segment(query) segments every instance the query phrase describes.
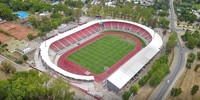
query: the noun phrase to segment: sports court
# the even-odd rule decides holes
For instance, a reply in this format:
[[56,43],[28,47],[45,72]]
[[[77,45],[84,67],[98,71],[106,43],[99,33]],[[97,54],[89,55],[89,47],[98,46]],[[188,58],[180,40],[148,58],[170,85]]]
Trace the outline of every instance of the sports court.
[[0,24],[0,29],[8,33],[17,39],[22,40],[23,40],[27,39],[27,35],[29,34],[33,34],[31,35],[36,36],[38,33],[32,30],[26,28],[20,25],[13,22],[5,22]]
[[96,73],[94,74],[99,74],[110,68],[110,67],[134,49],[135,45],[134,41],[130,38],[129,37],[117,34],[109,34],[102,37],[94,42],[75,52],[67,57],[70,60],[85,68],[91,72]]
[[8,43],[11,39],[12,38],[5,35],[2,33],[0,33],[0,41],[4,44]]
[[[96,81],[99,82],[103,80],[111,74],[116,70],[129,59],[142,49],[142,43],[135,37],[129,34],[128,34],[121,32],[105,32],[100,35],[82,44],[67,52],[62,55],[61,56],[58,61],[57,64],[59,67],[70,72],[82,75],[92,75],[94,76]],[[75,54],[76,57],[76,52],[83,49],[84,51],[84,48],[93,44],[103,37],[109,35],[113,35],[113,34],[122,36],[123,37],[119,40],[125,41],[123,39],[126,41],[130,39],[132,43],[130,45],[129,43],[125,45],[129,45],[133,47],[128,49],[127,50],[123,55],[121,54],[119,58],[112,62],[112,64],[108,67],[104,67],[105,63],[103,64],[102,64],[101,68],[98,68],[98,66],[93,66],[93,65],[90,67],[94,67],[91,69],[87,68],[79,64],[78,65],[78,60],[76,61],[69,60],[67,57],[71,55]],[[115,57],[115,54],[110,51],[106,50],[101,51],[106,53],[104,54],[107,55],[107,53],[112,53],[108,56],[101,56],[104,57],[108,57],[100,60],[107,62],[106,60],[113,58],[114,58],[118,55],[117,53]],[[91,61],[95,61],[96,57],[95,58],[95,59],[90,56],[86,59],[86,61],[87,63],[89,58]],[[99,69],[96,71],[99,73],[94,73],[95,69]],[[95,65],[97,63],[92,63]],[[92,52],[95,52],[95,50],[93,49],[94,51]],[[125,36],[127,38],[124,38]],[[98,53],[97,50],[96,52]],[[104,69],[107,68],[109,69]],[[116,50],[115,52],[117,52]],[[93,56],[95,56],[94,54]]]

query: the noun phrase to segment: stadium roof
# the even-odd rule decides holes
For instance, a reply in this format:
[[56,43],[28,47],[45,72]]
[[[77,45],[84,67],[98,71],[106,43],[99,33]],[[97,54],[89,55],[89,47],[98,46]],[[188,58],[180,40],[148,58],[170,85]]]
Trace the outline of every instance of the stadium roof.
[[64,70],[59,67],[52,62],[49,57],[49,48],[52,43],[65,37],[79,31],[88,27],[92,25],[97,23],[108,22],[114,22],[112,21],[128,23],[139,26],[139,27],[143,28],[148,31],[151,35],[152,36],[152,40],[146,47],[139,51],[136,55],[131,58],[118,69],[111,75],[108,78],[109,81],[113,84],[120,89],[139,71],[160,49],[163,43],[161,37],[151,29],[143,25],[128,21],[120,20],[107,19],[105,20],[97,20],[89,22],[81,26],[68,31],[62,34],[60,34],[48,40],[47,40],[40,45],[41,53],[40,53],[43,60],[49,67],[56,71],[65,76],[70,77],[74,79],[85,80],[94,80],[94,76],[78,75]]

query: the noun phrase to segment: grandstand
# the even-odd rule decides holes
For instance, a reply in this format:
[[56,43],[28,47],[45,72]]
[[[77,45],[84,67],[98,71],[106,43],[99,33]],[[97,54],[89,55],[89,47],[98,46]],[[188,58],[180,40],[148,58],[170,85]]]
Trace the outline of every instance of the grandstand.
[[133,76],[137,74],[137,72],[145,66],[159,51],[162,46],[163,43],[161,37],[151,29],[147,27],[140,24],[128,21],[120,20],[114,20],[108,19],[110,20],[98,20],[92,21],[83,25],[68,31],[52,38],[51,38],[40,45],[41,55],[44,65],[48,66],[51,70],[55,71],[66,77],[74,80],[89,81],[96,81],[97,77],[93,74],[88,74],[86,75],[77,73],[73,73],[69,71],[63,69],[57,65],[57,62],[54,62],[54,58],[58,55],[62,55],[66,52],[70,51],[71,49],[75,48],[88,41],[100,35],[102,32],[111,30],[127,32],[141,38],[145,43],[147,45],[143,49],[139,50],[133,55],[127,59],[123,60],[123,61],[117,69],[109,72],[109,76],[104,77],[107,81],[108,90],[118,92]]

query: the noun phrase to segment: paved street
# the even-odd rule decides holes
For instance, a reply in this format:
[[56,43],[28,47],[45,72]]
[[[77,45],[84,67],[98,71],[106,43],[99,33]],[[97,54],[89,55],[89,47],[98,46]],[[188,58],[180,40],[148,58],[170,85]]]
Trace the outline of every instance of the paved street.
[[[182,46],[180,35],[179,33],[178,36],[178,44],[179,46],[175,48],[174,53],[175,54],[174,57],[173,63],[172,63],[170,71],[171,71],[169,75],[164,79],[162,83],[158,86],[156,88],[152,93],[149,98],[149,100],[164,100],[170,91],[172,87],[180,75],[183,71],[185,67],[186,59],[185,60],[186,56],[186,52],[187,52]],[[175,25],[176,21],[175,13],[174,11],[173,0],[170,0],[169,4],[170,8],[169,10],[170,16],[170,28],[171,32],[177,32]],[[168,81],[170,82],[167,82]]]

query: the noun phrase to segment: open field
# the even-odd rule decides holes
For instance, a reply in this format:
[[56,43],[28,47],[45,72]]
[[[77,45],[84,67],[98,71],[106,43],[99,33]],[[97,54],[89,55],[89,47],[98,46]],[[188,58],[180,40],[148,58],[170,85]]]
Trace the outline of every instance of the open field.
[[90,44],[83,48],[73,53],[67,57],[70,60],[84,67],[88,70],[96,74],[99,74],[103,72],[108,68],[109,68],[114,64],[125,56],[131,51],[135,48],[135,44],[133,40],[127,37],[120,35],[114,34],[116,35],[111,34],[113,35],[107,35]]

